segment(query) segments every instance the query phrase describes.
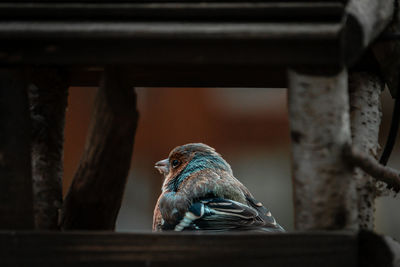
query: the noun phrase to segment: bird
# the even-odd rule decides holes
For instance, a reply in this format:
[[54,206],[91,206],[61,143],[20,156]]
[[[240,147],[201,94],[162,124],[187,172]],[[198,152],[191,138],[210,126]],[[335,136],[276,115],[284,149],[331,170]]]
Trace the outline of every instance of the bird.
[[237,231],[250,231],[272,233],[286,232],[283,227],[279,225],[268,209],[260,202],[255,199],[250,192],[239,180],[234,177],[231,167],[214,148],[202,143],[190,143],[173,148],[167,159],[156,162],[155,168],[163,175],[164,179],[160,195],[154,209],[152,230],[156,232],[173,231],[201,231],[214,232]]

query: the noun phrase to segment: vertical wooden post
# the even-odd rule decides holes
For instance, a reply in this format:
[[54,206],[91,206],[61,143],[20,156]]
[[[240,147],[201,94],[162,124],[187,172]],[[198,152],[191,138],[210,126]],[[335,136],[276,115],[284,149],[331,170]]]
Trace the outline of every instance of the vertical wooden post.
[[32,161],[34,204],[34,213],[35,225],[37,229],[58,229],[58,215],[62,205],[62,183],[63,161],[63,150],[64,134],[65,116],[68,94],[68,84],[66,74],[60,70],[54,69],[34,69],[30,76],[32,84],[29,87],[29,94],[32,125]]
[[32,193],[30,143],[30,125],[27,94],[24,76],[20,70],[14,69],[0,69],[0,229],[29,229],[33,228],[33,216]]
[[344,145],[351,142],[350,129],[347,71],[345,69],[336,74],[327,73],[315,74],[301,73],[293,70],[289,70],[289,86],[288,99],[292,145],[292,163],[295,212],[295,227],[299,230],[332,229],[351,229],[356,228],[356,205],[355,182],[352,178],[352,170],[344,161],[342,157],[342,150]]
[[[379,148],[378,139],[382,113],[381,112],[380,95],[384,87],[384,83],[379,76],[371,72],[357,72],[349,75],[350,108],[351,122],[351,129],[353,146],[360,151],[367,153],[376,158]],[[374,204],[377,193],[376,181],[357,167],[354,172],[354,177],[357,183],[358,207],[358,223],[360,228],[365,229],[373,230],[374,224]]]

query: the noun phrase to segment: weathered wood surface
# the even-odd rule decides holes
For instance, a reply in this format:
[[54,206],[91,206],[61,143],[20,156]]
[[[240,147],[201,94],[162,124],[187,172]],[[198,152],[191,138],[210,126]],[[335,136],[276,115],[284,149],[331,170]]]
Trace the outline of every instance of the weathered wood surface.
[[373,177],[378,181],[384,182],[384,188],[379,187],[378,193],[382,191],[385,193],[385,187],[399,194],[400,190],[400,171],[383,165],[378,162],[374,157],[367,153],[364,153],[349,146],[345,146],[343,153],[344,158],[348,161],[348,163],[361,169],[366,173]]
[[388,249],[390,253],[389,259],[389,265],[391,265],[395,267],[399,267],[400,265],[400,243],[396,240],[391,237],[387,236],[385,236],[384,239],[385,244]]
[[368,231],[361,231],[358,236],[358,247],[359,255],[358,266],[365,267],[400,267],[400,243],[390,237],[386,236],[381,236]]
[[357,228],[356,186],[355,179],[352,179],[352,169],[344,160],[342,154],[343,146],[351,142],[350,127],[347,71],[345,69],[337,73],[302,73],[291,70],[288,77],[289,81],[288,100],[292,145],[292,168],[295,212],[295,228],[299,230],[334,229],[353,229]]
[[[381,73],[391,93],[392,97],[396,97],[398,93],[399,81],[400,77],[399,73],[400,63],[400,42],[397,38],[397,40],[384,40],[376,43],[372,45],[372,50],[379,64],[381,71]],[[397,8],[396,12],[394,13],[394,17],[391,23],[385,32],[386,34],[397,33],[400,31],[400,21],[399,16],[400,10]]]
[[321,23],[277,22],[273,23],[265,22],[166,22],[162,21],[134,22],[73,22],[22,21],[13,23],[0,23],[0,52],[4,54],[0,59],[0,63],[7,64],[21,64],[32,63],[65,65],[74,64],[82,65],[129,64],[159,67],[169,65],[207,66],[205,65],[254,67],[296,65],[312,65],[341,64],[341,36],[342,26],[341,21]]
[[392,20],[395,8],[395,0],[350,0],[346,7],[346,14],[347,14],[345,31],[346,53],[346,61],[350,64],[354,63],[364,51],[382,32],[389,24]]
[[[167,86],[220,86],[224,84],[228,86],[254,86],[275,87],[276,85],[267,82],[277,75],[252,75],[252,70],[279,68],[279,77],[284,77],[287,67],[295,67],[305,65],[335,65],[352,64],[381,32],[390,21],[393,13],[394,0],[308,1],[289,0],[285,1],[224,1],[210,1],[87,1],[83,3],[79,1],[47,1],[39,3],[32,1],[17,3],[10,1],[0,3],[0,14],[3,19],[0,23],[0,64],[34,64],[81,65],[102,67],[106,64],[115,63],[131,64],[138,68],[143,68],[152,74],[145,77],[139,74],[139,86],[159,86],[165,81]],[[178,66],[182,74],[169,76],[180,71],[162,72],[172,66]],[[198,77],[199,67],[204,74],[204,79]],[[230,68],[231,72],[222,71],[217,76],[218,70]],[[250,70],[247,74],[242,74],[243,69]]]
[[281,18],[312,21],[319,20],[339,19],[342,16],[344,7],[346,1],[331,0],[325,1],[321,0],[305,1],[280,1],[276,0],[258,1],[251,0],[245,1],[228,1],[224,0],[212,1],[208,0],[198,1],[164,1],[84,1],[55,1],[38,3],[34,1],[25,1],[22,3],[15,3],[11,1],[3,1],[0,5],[0,14],[1,18],[24,19],[77,19],[79,18],[107,20],[112,19],[123,20],[144,20],[148,19],[159,20],[166,20],[171,19],[178,20],[233,20],[266,21],[283,20]]
[[[344,41],[349,36],[358,37],[364,33],[365,27],[351,27],[344,36],[347,1],[338,0],[320,1],[316,0],[310,1],[289,0],[243,1],[122,1],[59,1],[42,2],[28,1],[17,3],[10,1],[0,3],[0,14],[3,19],[0,23],[0,63],[9,64],[21,64],[32,63],[98,67],[115,63],[131,64],[136,73],[136,86],[205,86],[284,87],[287,67],[310,65],[343,65],[344,59],[343,52],[351,42]],[[74,80],[75,84],[95,86],[97,81],[83,78],[90,77],[95,73],[86,72]],[[370,5],[373,12],[376,5]],[[384,15],[373,20],[379,21]]]
[[169,234],[140,233],[136,234],[100,233],[83,233],[76,232],[62,233],[18,232],[8,233],[2,232],[0,236],[0,257],[2,266],[56,266],[190,266],[261,266],[278,267],[282,266],[333,267],[357,267],[358,249],[357,235],[350,233],[296,233],[269,235],[265,234],[180,234],[173,233]]
[[138,121],[138,113],[136,107],[136,98],[131,77],[121,68],[110,67],[105,70],[104,78],[98,91],[89,132],[83,156],[70,188],[65,198],[62,213],[61,229],[113,230],[122,199],[130,165],[136,129]]
[[30,112],[32,124],[32,170],[34,201],[34,209],[35,227],[38,229],[58,229],[59,214],[62,204],[63,151],[65,116],[66,111],[68,94],[68,75],[64,71],[57,69],[45,69],[35,68],[30,71],[29,79],[31,83],[29,87]]
[[0,3],[0,15],[3,19],[0,23],[0,63],[13,64],[39,63],[46,64],[83,64],[94,65],[120,63],[165,68],[178,65],[184,67],[210,66],[225,67],[230,66],[259,68],[269,66],[329,64],[341,64],[343,19],[346,1],[337,0],[323,1],[300,1],[296,0],[280,1],[221,1],[111,1],[107,3],[103,1],[55,1],[15,3],[11,1]]
[[29,116],[27,90],[25,77],[22,71],[18,69],[0,69],[0,229],[33,229],[33,223],[32,191],[31,168],[30,145],[30,121]]
[[[378,142],[380,125],[382,116],[380,98],[381,93],[384,88],[384,83],[380,77],[376,74],[371,72],[356,72],[349,75],[350,114],[351,126],[352,144],[354,148],[377,158],[380,147]],[[374,230],[374,221],[375,199],[378,193],[377,184],[376,180],[358,168],[354,172],[354,177],[357,182],[358,208],[358,224],[361,229],[365,229]]]

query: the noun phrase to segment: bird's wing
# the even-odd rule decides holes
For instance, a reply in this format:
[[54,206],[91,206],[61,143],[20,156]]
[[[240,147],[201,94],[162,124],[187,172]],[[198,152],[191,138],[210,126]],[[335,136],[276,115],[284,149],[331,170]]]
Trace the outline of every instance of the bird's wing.
[[243,230],[250,230],[268,232],[280,232],[285,231],[276,223],[266,223],[260,215],[258,210],[253,207],[231,200],[219,198],[211,198],[209,199],[205,199],[195,203],[193,203],[183,218],[175,227],[175,231],[190,230],[224,231]]
[[284,229],[277,223],[275,219],[272,215],[271,213],[263,204],[252,197],[251,194],[246,194],[246,198],[248,205],[257,210],[258,214],[258,219],[264,222],[264,227],[271,228],[275,228],[281,230],[279,231],[284,231]]

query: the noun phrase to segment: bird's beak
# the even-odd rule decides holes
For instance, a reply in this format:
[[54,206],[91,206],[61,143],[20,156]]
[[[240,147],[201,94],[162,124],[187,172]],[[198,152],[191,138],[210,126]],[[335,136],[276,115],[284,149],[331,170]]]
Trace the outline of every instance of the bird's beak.
[[155,168],[162,174],[166,175],[168,172],[169,161],[168,159],[164,159],[164,160],[159,161],[155,164]]

